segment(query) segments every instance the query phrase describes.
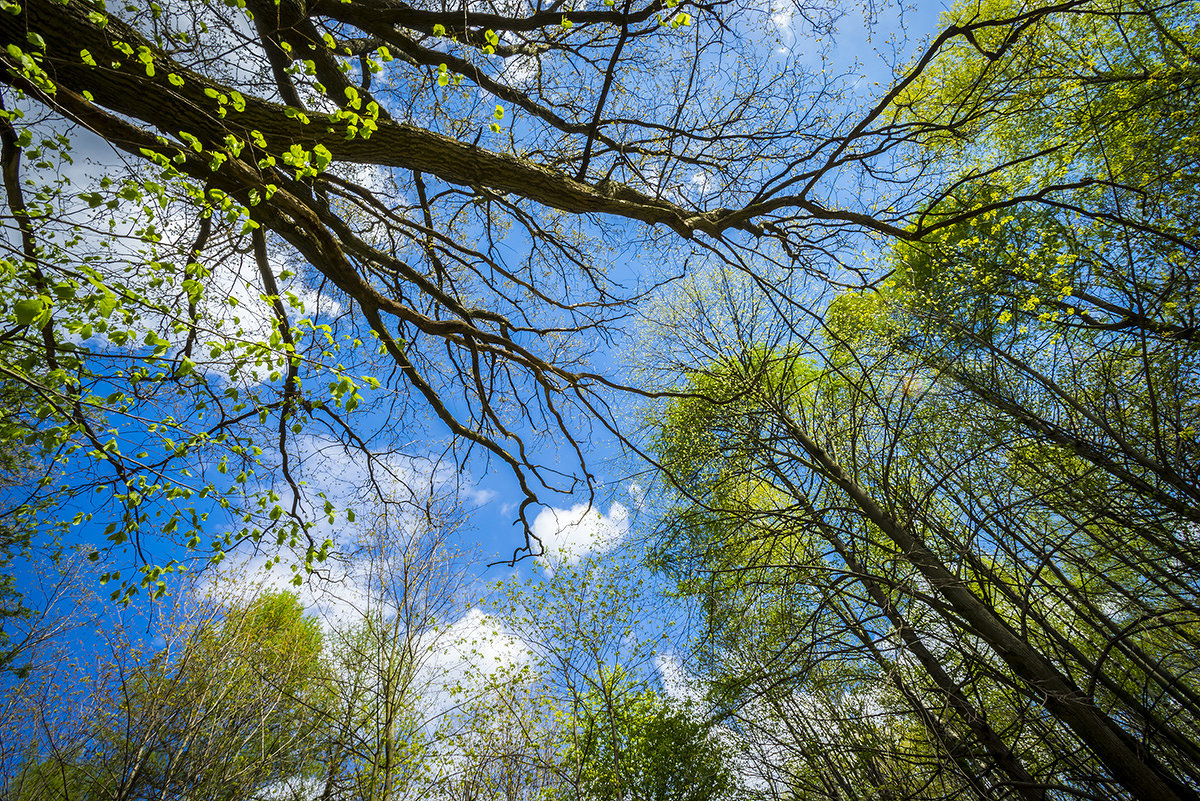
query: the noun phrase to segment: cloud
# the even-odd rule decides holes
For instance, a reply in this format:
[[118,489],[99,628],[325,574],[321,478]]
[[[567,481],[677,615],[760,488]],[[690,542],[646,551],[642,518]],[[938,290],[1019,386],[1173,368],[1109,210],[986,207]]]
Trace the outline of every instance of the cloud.
[[[209,568],[204,590],[228,601],[242,601],[259,593],[284,590],[297,593],[304,607],[329,629],[360,619],[366,610],[379,607],[380,562],[395,559],[405,552],[421,553],[426,542],[439,537],[437,526],[445,526],[446,547],[451,549],[460,504],[470,508],[488,503],[495,493],[476,486],[469,473],[459,473],[450,465],[432,458],[380,452],[370,454],[371,468],[366,454],[335,441],[303,434],[292,443],[293,474],[304,487],[303,514],[314,523],[308,533],[317,544],[332,539],[329,557],[308,575],[302,566],[307,537],[297,548],[277,544],[269,534],[260,545],[247,542],[231,551],[217,569]],[[286,487],[276,486],[283,508],[291,508],[292,494]],[[324,502],[331,504],[333,519],[328,520],[322,508]],[[354,520],[349,519],[348,510],[355,510]]]
[[628,486],[627,491],[631,498],[635,509],[640,510],[644,507],[646,494],[644,489],[641,484],[635,481]]
[[522,55],[508,57],[504,59],[504,65],[500,72],[499,76],[505,83],[516,88],[523,88],[533,83],[536,79],[540,70],[540,65],[536,56]]
[[354,563],[332,558],[320,565],[319,572],[305,576],[299,585],[294,583],[299,555],[276,562],[273,553],[252,552],[236,551],[218,568],[207,568],[200,591],[227,604],[242,604],[259,595],[284,591],[294,593],[307,614],[313,615],[327,632],[350,624],[361,617],[371,600],[366,585],[357,579]]
[[492,677],[528,664],[531,653],[529,646],[519,637],[506,630],[499,619],[476,608],[471,608],[461,617],[440,633],[434,647],[435,653],[427,664],[431,677],[431,684],[447,688],[466,682],[482,684]]
[[704,692],[698,679],[687,672],[678,658],[673,654],[657,654],[654,660],[655,668],[661,680],[664,692],[672,699],[699,704],[703,700]]
[[[123,302],[120,309],[130,315],[102,332],[97,330],[87,338],[70,334],[68,340],[95,353],[144,353],[149,331],[170,342],[170,357],[179,357],[188,342],[197,372],[250,385],[267,382],[275,372],[282,372],[286,351],[278,344],[267,359],[259,343],[269,342],[278,325],[273,304],[263,298],[267,290],[246,240],[220,221],[213,223],[208,242],[198,259],[208,272],[189,276],[182,265],[192,260],[200,222],[194,200],[176,198],[161,208],[151,205],[152,217],[138,204],[126,204],[109,211],[106,204],[92,211],[77,209],[73,211],[90,215],[80,242],[80,252],[93,253],[90,267],[114,295],[144,298],[146,302]],[[268,240],[268,264],[293,323],[300,317],[320,319],[337,317],[343,309],[337,300],[304,284],[292,252],[271,236]],[[72,180],[72,187],[110,197],[125,180],[113,181],[111,186],[91,180],[92,175],[117,177],[137,183],[147,179],[139,170],[126,171],[110,154],[100,152],[87,159],[93,173]],[[151,223],[160,241],[152,247],[133,231],[141,223]],[[176,328],[189,319],[191,301],[195,301],[195,327],[189,334]],[[200,295],[190,298],[186,286],[202,286]],[[85,138],[85,147],[102,147]]]
[[546,508],[537,515],[532,524],[532,533],[542,544],[543,552],[538,560],[549,575],[553,575],[557,567],[573,565],[588,555],[606,553],[621,543],[629,528],[629,513],[627,507],[615,501],[610,507],[608,515],[604,515],[589,504],[578,504],[568,509]]

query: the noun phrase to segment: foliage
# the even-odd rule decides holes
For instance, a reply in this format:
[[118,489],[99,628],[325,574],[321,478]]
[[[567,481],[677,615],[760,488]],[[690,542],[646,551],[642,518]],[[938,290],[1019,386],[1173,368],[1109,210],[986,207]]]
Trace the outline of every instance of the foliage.
[[[312,486],[323,449],[362,459],[366,497],[413,506],[414,462],[435,451],[461,471],[480,455],[510,472],[531,552],[529,509],[558,493],[596,496],[593,432],[609,432],[658,471],[662,519],[650,559],[699,615],[691,665],[709,685],[722,727],[657,692],[651,668],[666,638],[635,571],[588,558],[543,559],[545,579],[507,585],[490,611],[465,616],[507,644],[470,653],[449,712],[422,706],[460,585],[444,550],[417,539],[374,544],[363,615],[328,641],[291,595],[275,594],[178,621],[155,654],[114,653],[91,695],[95,721],[44,720],[14,793],[249,798],[321,787],[322,797],[696,798],[740,793],[724,744],[731,739],[764,796],[823,799],[1197,799],[1200,782],[1196,530],[1200,523],[1200,364],[1197,340],[1200,8],[1194,0],[963,0],[877,97],[764,42],[756,27],[782,15],[824,34],[840,12],[820,5],[653,0],[543,6],[490,1],[460,7],[386,0],[106,4],[85,0],[0,3],[0,165],[5,190],[0,295],[0,561],[31,547],[55,552],[74,529],[108,540],[92,553],[118,601],[167,593],[167,575],[190,561],[217,562],[241,543],[296,552],[296,584],[336,547],[320,531],[354,515]],[[644,385],[634,388],[612,361],[634,318],[649,317]],[[625,429],[622,399],[645,398],[650,444]],[[104,175],[81,179],[75,163],[103,148]]]
[[[659,225],[684,237],[747,227],[710,197],[673,202],[662,188],[688,170],[738,171],[739,145],[777,126],[771,100],[750,100],[722,121],[700,97],[703,80],[672,103],[645,103],[674,79],[654,79],[690,63],[716,74],[706,54],[719,48],[726,23],[715,14],[699,36],[700,10],[689,3],[612,4],[589,11],[517,9],[500,2],[467,14],[395,4],[384,14],[371,3],[133,3],[117,8],[100,3],[39,1],[7,5],[0,28],[6,218],[0,309],[9,330],[0,346],[0,392],[17,398],[0,419],[0,440],[26,451],[37,468],[28,488],[47,510],[14,493],[9,509],[33,519],[35,528],[73,525],[101,530],[108,543],[96,553],[133,556],[108,574],[116,599],[166,591],[165,576],[196,557],[218,560],[239,541],[296,549],[309,570],[333,545],[315,534],[315,523],[349,516],[305,483],[306,454],[332,440],[373,460],[377,451],[407,448],[411,440],[378,422],[399,419],[416,436],[446,436],[454,460],[480,451],[512,470],[522,491],[521,519],[539,488],[568,491],[593,486],[585,464],[565,473],[531,448],[543,430],[570,447],[582,437],[576,416],[604,408],[606,389],[586,370],[592,336],[606,340],[644,290],[606,275],[605,254],[624,248],[623,225]],[[76,175],[83,129],[103,140],[105,174],[92,181]],[[163,539],[189,549],[187,557],[153,544]],[[764,87],[783,78],[744,73]],[[478,92],[493,99],[481,113]]]
[[[1035,7],[963,3],[950,13],[942,47],[892,99],[897,122],[928,133],[922,146],[955,167],[957,178],[928,195],[921,237],[898,237],[889,257],[890,274],[875,289],[844,293],[829,303],[820,325],[731,317],[722,334],[707,320],[689,323],[709,361],[688,366],[682,392],[656,424],[655,450],[672,483],[657,561],[701,607],[710,632],[700,651],[708,672],[726,686],[732,714],[749,736],[784,727],[792,755],[787,781],[816,795],[846,792],[839,784],[899,798],[986,796],[1009,792],[1040,798],[1065,785],[1095,797],[1112,797],[1118,782],[1130,798],[1193,797],[1197,723],[1192,666],[1179,660],[1196,638],[1194,546],[1182,535],[1196,523],[1196,352],[1191,319],[1195,282],[1194,113],[1175,114],[1192,102],[1195,76],[1182,65],[1194,48],[1194,6],[1087,5],[1044,16]],[[814,747],[826,732],[794,729],[808,694],[845,754],[835,761]],[[870,733],[838,698],[870,693],[887,725]],[[910,784],[893,782],[881,767],[893,759],[909,766]],[[1030,701],[1052,684],[1043,712]],[[1138,750],[1110,750],[1116,739]]]
[[273,797],[282,782],[299,778],[317,768],[316,755],[299,747],[315,726],[314,708],[321,698],[321,635],[314,619],[305,616],[293,594],[279,593],[259,596],[245,604],[214,610],[185,612],[162,629],[166,645],[143,661],[135,644],[115,639],[112,661],[94,678],[93,715],[73,736],[69,726],[45,731],[38,762],[24,767],[15,779],[17,798],[106,797],[134,799],[178,796],[237,799]]
[[[1187,97],[1190,4],[1106,11],[1035,3],[966,6],[881,96],[866,104],[850,79],[777,53],[755,31],[771,17],[791,20],[797,36],[829,34],[843,11],[834,4],[792,2],[768,9],[739,3],[647,0],[565,9],[494,2],[466,11],[396,2],[101,3],[29,0],[0,14],[5,225],[0,312],[9,323],[0,345],[1,441],[27,454],[35,469],[5,506],[39,542],[78,525],[104,534],[116,599],[166,591],[165,576],[191,560],[218,560],[240,541],[293,550],[308,570],[333,547],[314,526],[351,514],[311,488],[309,454],[335,443],[371,462],[372,494],[387,500],[390,482],[407,480],[379,454],[437,438],[461,468],[477,453],[508,467],[520,487],[519,519],[547,492],[595,491],[586,442],[592,427],[625,436],[612,393],[632,389],[606,366],[605,350],[656,288],[707,259],[799,270],[817,280],[876,279],[855,259],[865,234],[921,243],[991,210],[1065,203],[1090,223],[1122,218],[1147,186],[1167,197],[1190,198],[1187,148],[1161,152],[1159,174],[1122,186],[1133,160],[1071,138],[1088,120],[1129,119],[1100,127],[1126,139],[1126,154],[1148,152],[1161,125],[1194,118],[1189,108],[1164,112],[1166,102]],[[104,175],[81,179],[82,160],[103,151]],[[1184,199],[1148,214],[1182,217]],[[991,143],[974,149],[955,145],[972,137]],[[1078,210],[1101,202],[1101,216]]]
[[[613,799],[637,799],[641,801],[697,801],[732,798],[736,785],[726,751],[719,745],[709,723],[698,716],[700,711],[688,705],[675,704],[651,690],[631,691],[627,678],[619,672],[598,679],[603,695],[594,691],[585,696],[578,717],[575,752],[566,759],[580,763],[580,797],[602,801]],[[610,720],[605,711],[610,703],[614,715]]]

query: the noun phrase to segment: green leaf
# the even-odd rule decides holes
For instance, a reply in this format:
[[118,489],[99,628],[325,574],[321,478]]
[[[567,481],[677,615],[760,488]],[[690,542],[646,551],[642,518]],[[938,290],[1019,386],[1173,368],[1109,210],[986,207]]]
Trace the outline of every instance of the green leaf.
[[48,310],[48,304],[44,302],[41,297],[36,297],[18,301],[14,306],[15,317],[18,325],[27,326],[32,324],[41,317]]
[[323,170],[332,162],[332,153],[322,144],[319,143],[313,147],[311,163],[319,170]]

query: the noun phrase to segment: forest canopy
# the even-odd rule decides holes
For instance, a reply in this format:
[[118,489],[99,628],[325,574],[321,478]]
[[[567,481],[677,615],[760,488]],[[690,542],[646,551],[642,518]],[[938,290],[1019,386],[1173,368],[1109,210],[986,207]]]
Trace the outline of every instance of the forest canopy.
[[[850,11],[833,4],[607,0],[603,3],[484,0],[456,5],[376,0],[184,1],[0,0],[0,170],[5,189],[0,277],[0,557],[83,548],[116,602],[167,595],[173,571],[218,563],[241,548],[293,564],[297,588],[342,548],[336,533],[365,511],[402,543],[392,557],[437,584],[446,559],[414,533],[447,525],[430,496],[472,472],[502,468],[515,484],[513,557],[546,555],[533,518],[558,502],[593,511],[613,442],[650,494],[642,511],[643,562],[688,611],[687,666],[708,690],[687,707],[647,680],[653,645],[636,646],[637,668],[592,651],[585,671],[563,656],[595,638],[564,623],[548,635],[527,596],[502,626],[529,634],[563,678],[497,681],[463,712],[455,742],[478,758],[477,797],[642,797],[1190,799],[1200,796],[1198,326],[1200,10],[1195,2],[963,0],[916,46],[891,52],[892,73],[876,87],[840,71],[828,48]],[[238,783],[211,765],[175,772],[194,740],[164,723],[110,738],[83,732],[92,757],[59,760],[106,793],[269,794],[288,782],[302,797],[329,753],[324,797],[394,797],[446,754],[428,741],[411,694],[380,692],[385,715],[365,763],[356,738],[377,718],[339,681],[356,660],[392,666],[356,687],[408,686],[453,604],[407,619],[403,649],[395,623],[412,590],[329,647],[290,595],[210,607],[211,622],[174,628],[185,650],[153,656],[122,702],[98,694],[96,707],[185,717],[211,684],[261,732]],[[189,654],[242,653],[243,625],[304,635],[264,634],[258,662],[283,660],[300,672],[274,686],[188,672]],[[352,498],[330,497],[318,479],[331,453],[362,469]],[[511,784],[488,785],[491,748],[513,739]],[[0,620],[34,615],[6,578]],[[112,759],[146,751],[137,791]],[[0,664],[18,664],[37,639],[9,639]],[[543,559],[549,594],[576,575]],[[487,721],[486,704],[506,704],[512,716]],[[37,778],[45,759],[18,759]],[[786,24],[792,48],[770,40]]]

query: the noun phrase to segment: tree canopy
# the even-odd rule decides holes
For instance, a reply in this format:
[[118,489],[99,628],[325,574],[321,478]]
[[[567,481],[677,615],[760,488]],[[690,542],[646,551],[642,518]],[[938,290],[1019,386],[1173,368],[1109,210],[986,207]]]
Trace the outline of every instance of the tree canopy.
[[[847,9],[805,0],[765,5],[727,0],[417,3],[400,0],[133,0],[0,0],[0,174],[5,188],[0,283],[0,560],[77,527],[109,542],[88,545],[118,600],[167,592],[166,574],[190,560],[217,562],[240,544],[296,553],[295,583],[338,548],[330,531],[354,521],[354,508],[313,486],[319,454],[340,450],[363,468],[355,502],[422,505],[415,461],[452,465],[451,475],[501,465],[517,484],[518,554],[540,552],[530,510],[568,496],[593,514],[601,438],[615,440],[656,488],[643,514],[657,518],[649,561],[696,611],[690,665],[711,688],[703,717],[671,704],[618,659],[635,629],[623,590],[564,568],[538,595],[511,593],[511,628],[544,650],[543,674],[492,677],[465,710],[455,792],[693,797],[675,778],[733,741],[762,793],[782,798],[1193,799],[1200,795],[1200,688],[1196,683],[1200,499],[1200,353],[1197,349],[1200,8],[1194,0],[962,0],[877,89],[837,71],[824,46]],[[325,704],[324,725],[342,725],[326,789],[391,797],[418,760],[438,758],[412,702],[417,646],[447,607],[402,591],[343,638],[335,655],[360,682]],[[372,592],[394,592],[382,564],[452,586],[441,555],[415,546],[374,566]],[[708,780],[718,795],[742,790],[721,763]],[[767,41],[782,19],[799,39],[791,51]],[[21,613],[2,577],[3,615]],[[679,740],[677,765],[653,744]],[[653,646],[631,648],[644,673]],[[306,626],[289,606],[286,629]]]
[[[746,281],[728,278],[682,293],[687,347],[662,350],[686,377],[687,396],[671,402],[652,442],[676,498],[660,539],[658,560],[702,606],[712,634],[704,652],[749,728],[751,710],[794,726],[796,694],[819,692],[832,736],[845,750],[837,764],[811,747],[826,732],[787,732],[801,770],[795,780],[818,794],[866,782],[896,797],[1051,797],[1067,788],[1089,797],[1188,798],[1196,796],[1196,721],[1188,660],[1195,634],[1194,528],[1197,502],[1195,292],[1193,101],[1194,6],[1144,9],[1073,7],[1010,36],[968,36],[944,50],[897,99],[906,120],[962,122],[958,132],[924,142],[963,176],[926,209],[930,220],[978,209],[971,219],[935,225],[918,241],[895,241],[879,286],[832,297],[819,320],[746,302]],[[878,703],[899,721],[881,732],[838,719],[838,694],[863,692],[887,692]],[[960,3],[951,19],[977,19],[998,9]],[[1052,200],[1038,186],[1046,178],[1064,185]],[[716,311],[698,307],[713,292],[724,298]],[[1033,202],[1009,208],[1007,200],[1021,193]]]
[[[1018,132],[1049,129],[1026,98],[1045,98],[1043,84],[1120,97],[1106,115],[1148,106],[1155,92],[1174,98],[1173,78],[1132,59],[1153,48],[1164,66],[1187,59],[1189,36],[1174,29],[1191,6],[1120,11],[1116,30],[1085,2],[962,10],[885,92],[856,111],[850,85],[798,58],[776,58],[758,42],[766,14],[738,3],[646,2],[584,7],[492,4],[455,10],[386,2],[125,4],[40,1],[8,4],[0,22],[6,91],[3,158],[8,207],[4,381],[16,400],[6,411],[4,436],[38,457],[37,498],[99,493],[113,503],[87,506],[115,544],[134,543],[141,573],[119,576],[125,589],[157,588],[164,566],[142,544],[148,530],[221,554],[235,541],[273,539],[302,547],[308,564],[328,552],[311,523],[344,513],[304,489],[304,456],[326,441],[372,453],[406,450],[408,430],[447,435],[452,459],[479,453],[510,467],[524,495],[519,518],[536,499],[595,487],[586,452],[590,432],[618,428],[613,391],[627,384],[597,360],[654,286],[681,273],[689,259],[781,267],[835,280],[877,278],[852,255],[864,234],[924,243],[981,214],[1030,204],[1076,210],[1109,191],[1118,205],[1088,219],[1124,221],[1130,217],[1118,196],[1143,189],[1103,172],[1099,150],[1078,155],[1075,138],[1051,134],[1041,143]],[[801,4],[785,10],[810,35],[830,34],[840,11]],[[1064,52],[1025,68],[1064,38],[1108,47],[1104,69]],[[954,143],[991,130],[1015,132],[1012,147],[954,151]],[[227,540],[210,536],[211,497],[237,521]],[[632,276],[608,263],[638,253],[664,267]],[[1133,113],[1127,153],[1158,122]],[[368,406],[403,424],[389,432],[361,422]],[[94,155],[113,173],[81,179],[79,160]],[[547,452],[572,454],[576,466],[554,464]],[[33,508],[15,496],[11,514]],[[385,497],[387,476],[370,476]]]

